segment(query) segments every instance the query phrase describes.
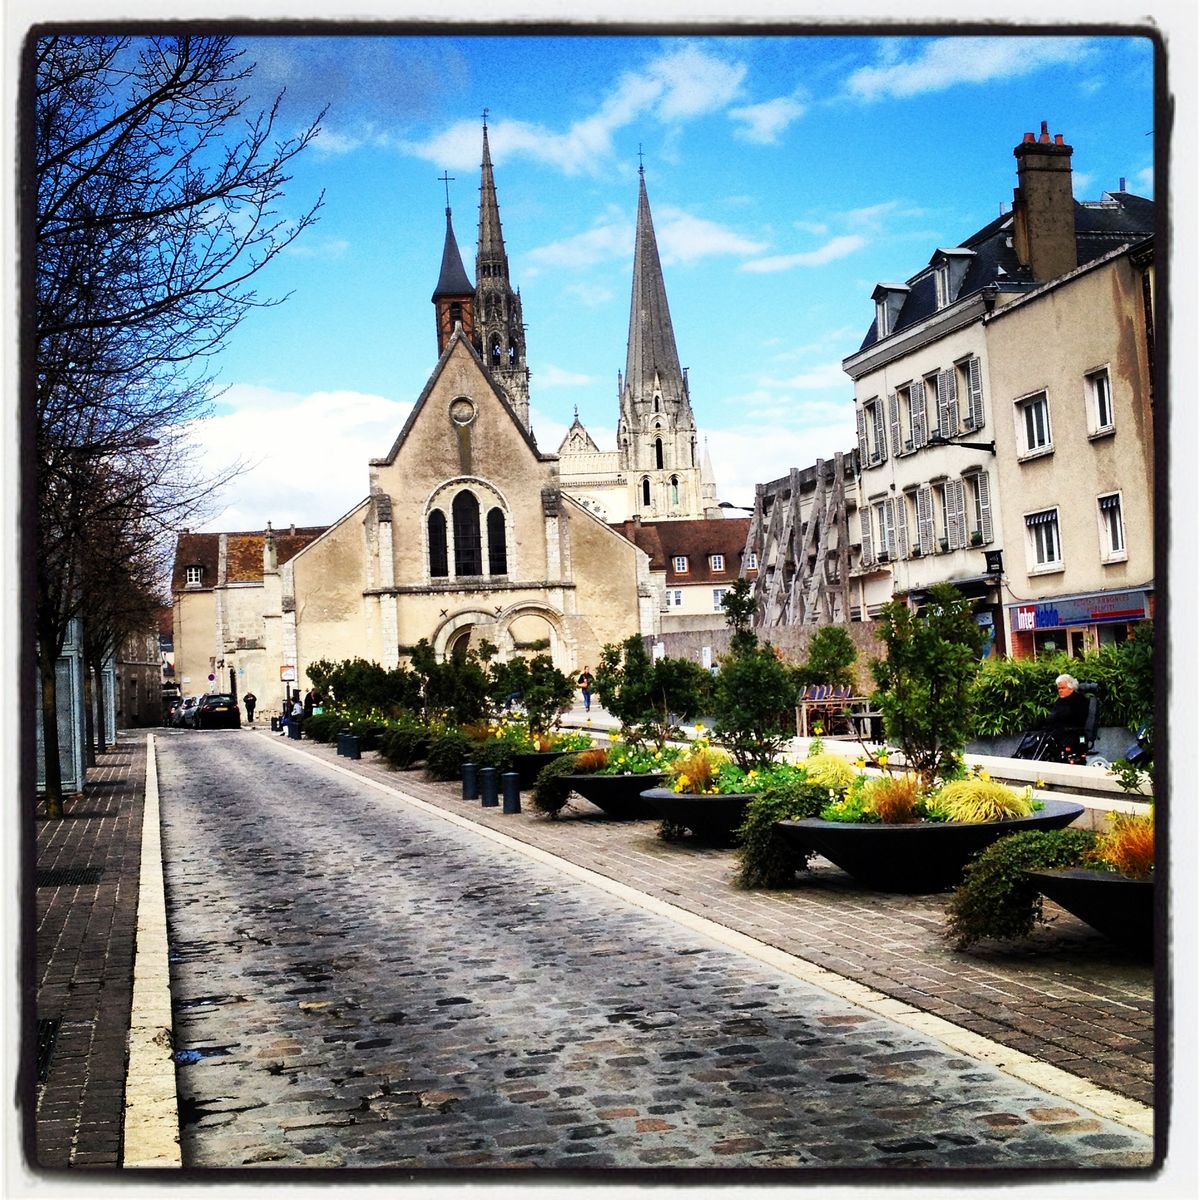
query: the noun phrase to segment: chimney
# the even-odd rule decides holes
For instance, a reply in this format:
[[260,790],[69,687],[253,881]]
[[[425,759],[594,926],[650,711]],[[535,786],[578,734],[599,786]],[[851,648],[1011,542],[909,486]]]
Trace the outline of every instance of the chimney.
[[274,537],[274,532],[268,520],[264,536],[263,551],[263,571],[264,575],[276,572],[278,568],[277,553]]
[[1124,193],[1126,190],[1126,181],[1125,177],[1120,177],[1119,182],[1119,192]]
[[1062,134],[1049,136],[1047,122],[1043,121],[1039,138],[1029,131],[1013,152],[1017,160],[1018,186],[1014,191],[1013,210],[1013,246],[1019,262],[1028,268],[1036,282],[1047,282],[1071,271],[1078,265],[1075,232],[1075,210],[1071,179],[1072,147],[1064,143]]

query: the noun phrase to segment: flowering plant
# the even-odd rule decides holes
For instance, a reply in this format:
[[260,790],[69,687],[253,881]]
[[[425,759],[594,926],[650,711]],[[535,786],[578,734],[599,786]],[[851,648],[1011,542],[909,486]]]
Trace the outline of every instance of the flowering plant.
[[637,744],[622,740],[612,742],[608,750],[608,759],[606,765],[595,773],[605,775],[646,774],[657,774],[666,772],[673,761],[679,757],[681,750],[674,746],[655,747]]

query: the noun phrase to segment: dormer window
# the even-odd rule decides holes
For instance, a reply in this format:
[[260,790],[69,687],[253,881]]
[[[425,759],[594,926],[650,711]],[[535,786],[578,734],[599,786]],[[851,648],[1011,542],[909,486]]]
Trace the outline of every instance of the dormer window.
[[710,569],[714,572],[723,572],[725,569],[725,559],[723,554],[712,554],[709,560]]
[[191,587],[197,587],[202,585],[203,581],[203,567],[199,565],[192,565],[185,568],[185,585]]
[[875,329],[876,339],[880,340],[890,335],[896,328],[900,313],[910,289],[907,285],[882,283],[876,286],[872,295],[876,309],[876,318]]
[[950,287],[950,278],[949,267],[947,263],[942,263],[935,269],[934,276],[936,299],[936,305],[939,310],[945,307],[951,302]]
[[876,300],[876,336],[878,340],[887,337],[890,331],[889,324],[887,302],[882,299]]
[[954,303],[959,295],[971,261],[975,256],[975,252],[962,247],[938,248],[931,260],[934,276],[936,307],[940,310]]
[[678,574],[683,574],[688,572],[688,558],[685,556],[675,556],[673,560],[674,571]]

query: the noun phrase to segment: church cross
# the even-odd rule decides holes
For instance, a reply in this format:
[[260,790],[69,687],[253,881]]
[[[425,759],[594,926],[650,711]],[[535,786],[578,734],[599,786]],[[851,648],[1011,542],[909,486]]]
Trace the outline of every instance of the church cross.
[[448,184],[450,181],[454,181],[455,177],[448,176],[448,172],[444,171],[443,176],[437,178],[444,183],[446,192],[446,205],[448,209],[450,207],[449,198]]

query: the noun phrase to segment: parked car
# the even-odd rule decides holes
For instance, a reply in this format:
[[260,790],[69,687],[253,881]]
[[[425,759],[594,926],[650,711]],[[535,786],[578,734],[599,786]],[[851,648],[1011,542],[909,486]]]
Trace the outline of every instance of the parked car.
[[180,728],[191,728],[200,697],[192,696],[184,699],[175,711],[172,721],[173,725]]
[[228,693],[210,693],[201,697],[195,711],[193,719],[193,727],[197,729],[208,728],[240,728],[241,721],[239,707],[233,695]]

